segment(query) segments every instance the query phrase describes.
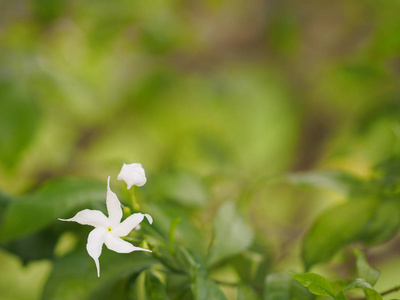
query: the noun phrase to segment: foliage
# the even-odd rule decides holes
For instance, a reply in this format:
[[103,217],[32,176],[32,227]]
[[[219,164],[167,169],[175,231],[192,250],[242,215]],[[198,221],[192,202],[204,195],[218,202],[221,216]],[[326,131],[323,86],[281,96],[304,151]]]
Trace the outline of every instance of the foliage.
[[[341,0],[328,3],[285,1],[115,1],[22,0],[5,2],[0,11],[0,219],[0,262],[6,269],[0,276],[0,293],[2,300],[71,299],[181,299],[185,300],[226,299],[251,300],[400,299],[397,271],[400,266],[398,253],[400,218],[400,144],[399,59],[400,43],[399,2],[390,0],[354,2]],[[151,215],[155,221],[131,232],[125,239],[134,245],[151,249],[152,253],[115,253],[104,248],[100,259],[102,268],[101,277],[97,278],[94,265],[85,248],[90,227],[59,221],[87,208],[105,212],[106,178],[117,173],[122,163],[141,163],[146,171],[147,183],[133,192],[116,179],[112,184],[123,205],[124,218],[138,211]]]

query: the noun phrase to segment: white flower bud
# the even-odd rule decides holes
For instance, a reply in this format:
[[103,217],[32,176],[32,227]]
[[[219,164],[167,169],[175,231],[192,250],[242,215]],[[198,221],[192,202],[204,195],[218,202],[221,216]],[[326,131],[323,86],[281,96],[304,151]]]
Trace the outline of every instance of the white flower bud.
[[125,162],[117,178],[118,180],[122,180],[126,182],[127,186],[127,189],[129,189],[134,185],[139,186],[143,186],[146,182],[147,178],[146,180],[145,172],[141,164],[139,163],[125,164]]

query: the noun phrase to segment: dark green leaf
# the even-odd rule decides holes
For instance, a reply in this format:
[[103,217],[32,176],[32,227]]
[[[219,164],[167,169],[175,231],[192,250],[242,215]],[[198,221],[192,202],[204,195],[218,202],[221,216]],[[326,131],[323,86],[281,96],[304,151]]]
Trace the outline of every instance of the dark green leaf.
[[381,243],[387,240],[393,236],[398,230],[400,226],[400,199],[396,198],[392,198],[390,199],[385,199],[377,206],[375,211],[371,218],[364,229],[361,238],[362,241],[369,244],[376,244]]
[[211,299],[216,300],[227,300],[227,298],[219,287],[212,279],[208,278],[205,271],[199,268],[194,276],[194,279],[191,285],[193,294],[195,300],[207,300]]
[[145,277],[146,297],[149,300],[168,300],[169,298],[166,292],[165,286],[161,281],[153,272],[149,271],[147,271]]
[[25,264],[31,261],[45,259],[50,259],[54,257],[54,250],[58,241],[59,233],[52,228],[48,228],[39,232],[26,236],[2,244],[1,247],[12,253],[13,253],[19,256],[24,264]]
[[328,260],[341,248],[351,242],[359,239],[367,223],[375,211],[377,204],[374,198],[364,199],[358,201],[351,201],[328,209],[319,216],[307,233],[303,241],[302,250],[303,261],[307,270],[313,265]]
[[361,279],[362,278],[372,286],[374,286],[378,279],[380,275],[380,271],[377,270],[370,266],[366,259],[365,255],[362,252],[358,251],[356,253],[357,258],[356,262],[358,275]]
[[61,299],[59,300],[68,299],[82,300],[93,299],[114,299],[111,294],[119,284],[120,280],[127,278],[134,274],[137,274],[156,263],[151,254],[140,252],[134,252],[127,254],[116,253],[104,248],[100,258],[101,278],[97,277],[95,264],[93,260],[87,253],[84,247],[74,252],[55,260],[54,267],[44,288],[42,299],[44,300]]
[[296,280],[283,271],[278,273],[273,273],[268,275],[265,282],[265,287],[264,300],[312,300],[316,297],[312,294],[303,286]]
[[0,239],[3,241],[14,239],[42,229],[59,218],[65,218],[72,217],[77,213],[76,209],[89,208],[84,206],[99,202],[105,202],[106,190],[106,184],[86,180],[70,179],[61,179],[48,182],[45,187],[34,194],[11,202],[4,216],[2,227],[0,229]]
[[244,220],[237,210],[234,203],[230,202],[225,202],[220,208],[217,213],[214,223],[214,238],[210,248],[208,260],[208,264],[212,265],[219,261],[242,252],[250,246],[253,240],[253,230]]
[[299,283],[308,288],[309,291],[314,294],[324,296],[330,296],[335,297],[335,292],[334,294],[333,288],[330,282],[322,276],[315,273],[310,273],[296,274],[292,272],[288,273],[299,282]]

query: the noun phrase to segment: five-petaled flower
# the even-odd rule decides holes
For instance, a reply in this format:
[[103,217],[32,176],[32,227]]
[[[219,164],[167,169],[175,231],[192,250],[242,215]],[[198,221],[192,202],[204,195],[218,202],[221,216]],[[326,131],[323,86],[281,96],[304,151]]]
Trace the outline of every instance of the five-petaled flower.
[[58,219],[62,221],[70,221],[85,225],[90,225],[96,227],[89,234],[86,248],[90,256],[94,259],[97,269],[97,274],[100,278],[100,273],[99,258],[101,254],[103,243],[109,249],[119,253],[129,253],[133,251],[146,251],[151,252],[150,250],[134,246],[120,238],[127,235],[146,217],[151,225],[152,221],[151,215],[139,213],[133,214],[120,223],[123,213],[120,202],[115,193],[112,192],[110,188],[110,177],[108,177],[107,186],[107,191],[106,204],[109,216],[108,218],[100,211],[86,209],[77,213],[73,218],[67,219]]
[[129,189],[134,185],[139,186],[143,186],[146,182],[147,178],[146,180],[145,172],[141,164],[139,163],[126,164],[124,163],[118,176],[116,179],[125,181],[127,185],[127,189]]

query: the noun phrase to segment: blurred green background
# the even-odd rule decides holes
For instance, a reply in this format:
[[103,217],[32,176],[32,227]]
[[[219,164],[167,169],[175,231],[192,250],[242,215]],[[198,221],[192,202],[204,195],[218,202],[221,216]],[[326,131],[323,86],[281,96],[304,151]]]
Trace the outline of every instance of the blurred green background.
[[[206,236],[211,230],[211,223],[218,207],[226,200],[235,201],[255,231],[257,244],[270,256],[269,270],[300,269],[299,246],[301,238],[318,213],[330,205],[343,201],[343,197],[327,188],[306,189],[273,180],[284,173],[315,170],[343,170],[364,177],[369,177],[373,166],[399,151],[400,133],[400,42],[399,1],[264,1],[260,0],[154,1],[115,1],[20,0],[0,2],[0,187],[2,194],[14,197],[31,193],[49,179],[68,176],[96,178],[104,182],[109,175],[115,180],[122,163],[141,162],[149,178],[142,196],[154,205],[147,207],[157,223],[156,203],[188,208],[192,213],[193,223],[203,227]],[[42,288],[52,269],[51,260],[38,260],[24,265],[18,257],[2,249],[0,253],[0,299],[40,299]],[[371,249],[372,263],[383,272],[379,290],[394,286],[400,265],[400,235],[388,243]],[[321,270],[335,276],[352,273],[347,263]]]

